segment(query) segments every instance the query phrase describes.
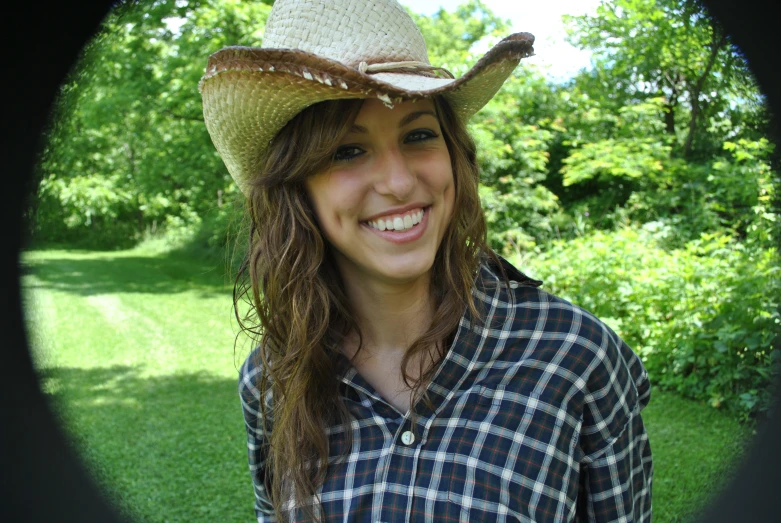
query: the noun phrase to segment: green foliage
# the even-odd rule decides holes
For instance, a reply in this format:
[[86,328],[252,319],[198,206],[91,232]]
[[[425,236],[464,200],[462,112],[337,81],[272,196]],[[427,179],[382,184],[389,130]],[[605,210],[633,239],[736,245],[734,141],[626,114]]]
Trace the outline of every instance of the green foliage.
[[246,213],[244,206],[243,196],[236,194],[229,197],[221,207],[216,207],[205,214],[197,226],[188,228],[183,238],[178,242],[172,242],[169,234],[162,235],[163,250],[190,257],[215,262],[225,262],[228,274],[236,274],[246,252],[249,238],[249,230]]
[[751,249],[723,234],[706,235],[681,249],[665,250],[657,244],[670,230],[650,223],[644,229],[625,228],[612,233],[598,232],[567,242],[555,242],[548,251],[527,260],[533,273],[544,280],[548,289],[589,310],[612,326],[641,356],[654,383],[692,398],[709,401],[715,407],[723,406],[742,415],[749,415],[768,408],[772,392],[768,390],[779,354],[774,344],[781,334],[781,317],[778,310],[781,287],[780,259],[776,249]]
[[[589,93],[604,109],[617,111],[622,107],[660,96],[665,102],[665,131],[675,139],[676,152],[701,159],[714,152],[713,146],[728,138],[730,132],[746,120],[741,115],[753,104],[759,103],[760,97],[743,56],[697,0],[605,0],[597,9],[596,14],[564,18],[568,22],[570,41],[576,46],[593,51],[596,64],[594,69],[581,75],[577,82],[580,88]],[[726,125],[713,125],[716,120]]]
[[[664,169],[664,163],[669,158],[671,149],[662,136],[660,130],[663,99],[655,98],[638,104],[622,107],[616,115],[600,113],[593,108],[591,117],[596,121],[608,122],[609,132],[605,138],[587,143],[573,149],[563,163],[561,171],[564,186],[568,186],[596,178],[605,181],[612,177],[618,177],[626,179],[641,178],[653,178]],[[578,141],[572,141],[573,146]]]
[[645,176],[650,176],[663,170],[663,162],[670,149],[653,137],[643,139],[608,139],[586,144],[581,148],[571,154],[564,162],[565,166],[562,170],[564,186],[567,186],[595,178],[613,176],[629,178],[639,178]]
[[[98,186],[103,192],[104,221],[114,223],[125,243],[139,240],[145,234],[167,229],[177,231],[198,226],[202,216],[220,204],[221,197],[234,186],[204,127],[197,85],[209,54],[226,45],[259,45],[269,6],[262,3],[227,0],[189,2],[164,0],[142,7],[130,2],[110,13],[99,36],[87,47],[82,60],[63,89],[40,166],[41,178],[39,201],[33,217],[35,238],[41,241],[60,241],[78,237],[92,245],[115,246],[118,235],[91,225],[96,220],[90,202],[97,198]],[[80,216],[65,221],[64,216]]]
[[640,180],[638,186],[627,199],[624,207],[614,213],[634,222],[663,224],[667,232],[664,238],[664,245],[669,248],[680,248],[688,242],[700,238],[701,234],[722,231],[724,222],[715,210],[711,183],[708,179],[713,170],[709,164],[700,164],[689,162],[676,158],[671,158],[664,162],[664,168],[654,179]]
[[767,247],[777,244],[778,236],[779,214],[773,205],[778,176],[771,168],[769,158],[775,148],[764,137],[757,141],[741,139],[736,142],[725,142],[723,148],[731,154],[731,158],[717,160],[713,164],[713,171],[707,179],[711,184],[711,199],[714,210],[724,217],[724,225],[733,229],[739,234],[748,236],[748,240],[756,242]]
[[489,228],[489,241],[492,247],[501,252],[508,254],[530,249],[539,241],[552,236],[552,217],[558,209],[557,197],[540,183],[545,179],[545,169],[547,162],[547,142],[550,138],[550,132],[531,126],[523,126],[520,134],[511,143],[503,143],[489,130],[501,126],[496,119],[484,116],[471,127],[481,154],[481,167],[483,182],[480,186],[480,195]]
[[622,212],[633,220],[641,222],[661,222],[674,228],[676,234],[668,237],[668,246],[679,246],[706,233],[726,231],[745,241],[747,246],[769,248],[777,244],[779,222],[777,209],[774,202],[778,183],[778,174],[771,169],[770,158],[774,147],[766,138],[755,141],[740,139],[736,142],[725,142],[722,147],[726,153],[705,164],[687,163],[680,159],[670,159],[664,162],[665,169],[653,177],[643,181],[628,200]]
[[553,138],[553,132],[538,125],[524,124],[524,120],[533,120],[522,100],[528,105],[550,93],[539,75],[531,71],[510,78],[500,92],[472,121],[469,127],[478,147],[478,155],[481,171],[480,195],[489,228],[489,242],[494,249],[505,254],[525,251],[553,236],[555,218],[560,212],[558,199],[543,183],[547,176],[550,143]]
[[[35,222],[38,227],[48,226],[44,240],[61,242],[88,247],[97,247],[107,245],[118,247],[127,247],[134,242],[133,220],[134,212],[132,195],[125,191],[117,190],[115,178],[78,176],[66,181],[50,175],[41,181],[36,211],[38,215]],[[90,231],[85,237],[81,237],[84,231]]]

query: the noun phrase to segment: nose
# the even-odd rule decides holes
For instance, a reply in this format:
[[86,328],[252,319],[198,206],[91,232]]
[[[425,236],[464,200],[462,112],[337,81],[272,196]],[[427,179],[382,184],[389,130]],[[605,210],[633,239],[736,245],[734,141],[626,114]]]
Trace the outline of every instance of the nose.
[[417,185],[417,175],[410,160],[397,148],[393,147],[385,150],[381,156],[377,166],[377,181],[375,185],[377,192],[384,195],[391,196],[400,201],[403,201],[411,197]]

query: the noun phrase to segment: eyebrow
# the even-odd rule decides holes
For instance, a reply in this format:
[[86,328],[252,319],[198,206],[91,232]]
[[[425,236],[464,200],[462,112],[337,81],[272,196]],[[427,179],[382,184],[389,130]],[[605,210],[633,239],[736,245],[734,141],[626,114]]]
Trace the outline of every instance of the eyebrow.
[[[422,110],[413,112],[404,117],[399,123],[398,127],[403,127],[423,116],[428,115],[432,116],[438,120],[437,114],[431,110]],[[364,134],[368,133],[367,128],[357,124],[353,124],[350,129],[348,133],[353,133]]]
[[431,110],[424,110],[420,111],[413,112],[408,115],[399,122],[399,127],[402,127],[408,124],[424,115],[430,115],[434,117],[434,118],[438,118],[435,112]]

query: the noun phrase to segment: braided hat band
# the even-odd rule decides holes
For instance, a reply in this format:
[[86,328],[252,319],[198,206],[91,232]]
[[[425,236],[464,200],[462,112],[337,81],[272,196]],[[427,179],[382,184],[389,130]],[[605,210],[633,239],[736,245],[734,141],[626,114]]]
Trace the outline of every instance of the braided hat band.
[[403,101],[427,98],[438,95],[444,96],[463,120],[467,120],[494,96],[522,58],[532,55],[534,37],[528,33],[516,33],[502,40],[490,50],[462,77],[455,79],[448,71],[430,64],[422,34],[404,9],[394,0],[277,0],[268,18],[262,47],[227,47],[210,56],[205,74],[199,85],[203,101],[204,119],[211,137],[229,172],[242,190],[246,193],[246,183],[262,162],[270,141],[290,119],[307,107],[321,101],[351,98],[376,98],[389,105]]
[[451,79],[455,78],[451,72],[444,68],[431,66],[430,64],[414,61],[405,61],[401,62],[396,62],[382,63],[369,65],[365,62],[359,62],[358,71],[365,74],[372,74],[380,72],[391,72],[396,71],[413,72],[417,71],[426,72],[442,73]]

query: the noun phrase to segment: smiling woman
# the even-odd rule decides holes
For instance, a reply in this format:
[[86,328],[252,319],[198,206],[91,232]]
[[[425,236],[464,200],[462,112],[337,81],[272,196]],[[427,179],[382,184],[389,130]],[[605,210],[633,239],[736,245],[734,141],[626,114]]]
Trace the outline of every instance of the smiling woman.
[[[334,249],[335,262],[351,292],[352,301],[359,301],[357,288],[366,291],[378,285],[408,284],[425,277],[433,262],[452,215],[455,190],[450,156],[432,101],[426,100],[416,103],[408,101],[389,109],[376,99],[363,102],[354,124],[335,152],[333,166],[307,179],[305,185],[322,231]],[[358,310],[367,310],[368,303],[356,303]]]
[[[651,516],[652,459],[641,411],[650,399],[649,379],[638,357],[610,328],[589,313],[545,291],[489,248],[478,192],[479,172],[475,146],[464,123],[492,98],[522,59],[532,54],[533,35],[519,32],[502,40],[459,79],[429,63],[424,39],[410,17],[394,0],[278,0],[268,17],[263,48],[226,48],[212,55],[201,83],[205,121],[215,145],[246,198],[251,224],[248,252],[233,293],[237,316],[248,333],[258,333],[258,346],[241,368],[239,388],[244,410],[258,521],[290,520],[401,521],[649,521]],[[242,318],[240,301],[246,297],[252,303],[249,315]]]
[[[24,350],[21,318],[13,289],[17,283],[18,265],[14,248],[3,250],[6,261],[7,305],[4,310],[17,312],[4,315],[3,331],[7,337],[3,353],[4,387],[4,398],[14,398],[4,406],[6,424],[1,431],[4,439],[3,469],[9,481],[3,482],[1,514],[11,514],[8,520],[32,521],[73,518],[80,521],[112,521],[110,514],[98,511],[87,484],[75,470],[74,462],[64,459],[70,455],[56,430],[56,423],[47,415],[34,388],[33,374],[20,364]],[[8,109],[12,115],[17,111],[20,118],[8,117],[6,122],[16,135],[23,134],[24,149],[13,146],[10,172],[28,172],[34,147],[38,143],[37,130],[47,105],[72,56],[76,54],[76,47],[98,21],[85,14],[85,9],[100,9],[101,3],[84,4],[77,12],[52,2],[35,3],[36,12],[44,10],[51,16],[41,18],[34,16],[32,4],[19,4],[22,9],[30,5],[30,16],[17,16],[8,22],[16,25],[33,22],[28,31],[10,32],[21,36],[18,45],[8,46],[20,50],[18,67],[8,77],[33,77],[35,86],[51,86],[51,93],[47,94],[40,89],[30,90],[29,83],[9,84],[12,94],[9,99],[17,100],[30,98],[34,103],[10,104]],[[749,473],[740,477],[740,491],[731,490],[704,521],[773,521],[778,512],[776,497],[770,492],[778,483],[778,416],[774,416],[773,431],[765,431]],[[778,32],[772,32],[773,17],[763,17],[761,9],[751,9],[751,2],[735,11],[725,1],[725,8],[731,15],[727,21],[742,32],[743,40],[763,48],[745,48],[757,67],[763,65],[765,86],[775,107],[778,99],[778,69],[771,66],[771,51],[764,56],[761,51],[776,49],[779,45],[766,45],[766,37],[778,39]],[[16,244],[22,198],[10,198],[5,209],[12,218],[7,227],[12,247]],[[45,54],[56,67],[28,69],[31,58]],[[12,177],[10,181],[23,191],[23,177]],[[39,485],[56,483],[58,488],[43,490]],[[680,441],[680,433],[671,430],[670,438]],[[670,480],[679,491],[679,477]],[[20,134],[19,121],[28,121]],[[29,38],[36,30],[43,38]],[[720,452],[710,452],[711,456],[721,458]],[[697,447],[702,447],[702,439],[697,437]],[[116,470],[126,469],[126,460]],[[51,46],[50,41],[58,41],[58,46]],[[228,518],[216,516],[211,520]],[[189,499],[183,495],[175,499]],[[142,491],[147,494],[145,484]]]

